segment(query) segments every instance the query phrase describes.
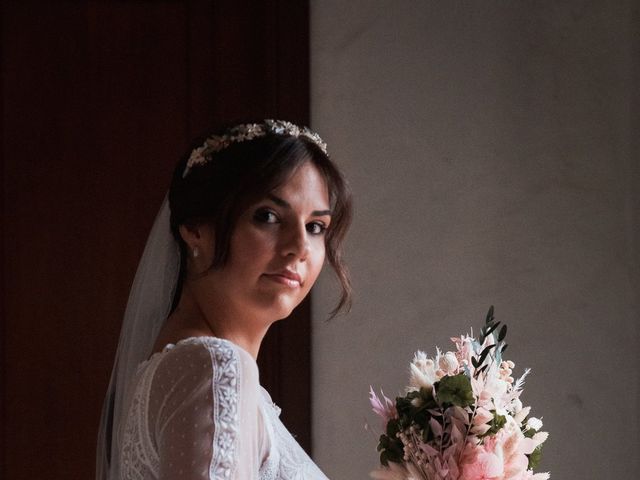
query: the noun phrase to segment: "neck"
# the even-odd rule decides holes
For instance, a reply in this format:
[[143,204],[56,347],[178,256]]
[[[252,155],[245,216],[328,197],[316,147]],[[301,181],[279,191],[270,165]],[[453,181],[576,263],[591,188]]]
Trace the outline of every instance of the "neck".
[[259,320],[244,313],[236,311],[228,302],[220,301],[199,301],[190,284],[185,282],[180,301],[176,309],[170,317],[177,335],[196,336],[206,336],[211,335],[231,341],[246,351],[256,360],[258,356],[262,341],[268,330],[270,323]]

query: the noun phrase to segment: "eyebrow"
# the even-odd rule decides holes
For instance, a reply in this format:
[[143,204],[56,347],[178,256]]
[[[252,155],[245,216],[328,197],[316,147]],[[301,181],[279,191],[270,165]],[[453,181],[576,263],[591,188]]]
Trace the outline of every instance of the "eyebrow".
[[[291,209],[291,205],[283,199],[272,194],[268,194],[267,197],[275,203],[280,206],[284,208]],[[326,215],[331,216],[333,211],[329,210],[315,210],[310,214],[313,216],[324,216]]]

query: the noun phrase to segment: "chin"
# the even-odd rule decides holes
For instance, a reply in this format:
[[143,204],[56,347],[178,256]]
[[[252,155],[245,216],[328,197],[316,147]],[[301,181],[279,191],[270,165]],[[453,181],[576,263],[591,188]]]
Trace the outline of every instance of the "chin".
[[267,312],[268,317],[274,321],[281,320],[287,318],[302,301],[305,297],[298,299],[299,298],[282,297],[277,298],[273,298],[265,305],[264,303],[262,306],[263,311]]
[[281,320],[286,318],[290,316],[293,311],[298,305],[301,302],[299,302],[293,305],[281,306],[282,307],[276,309],[277,314],[276,312],[275,316],[276,320]]
[[296,287],[292,287],[287,282],[261,277],[261,281],[253,291],[251,295],[252,301],[254,308],[261,311],[259,315],[267,319],[271,322],[281,320],[290,316],[294,309],[299,306],[309,293],[315,281],[315,277],[309,276],[305,282]]

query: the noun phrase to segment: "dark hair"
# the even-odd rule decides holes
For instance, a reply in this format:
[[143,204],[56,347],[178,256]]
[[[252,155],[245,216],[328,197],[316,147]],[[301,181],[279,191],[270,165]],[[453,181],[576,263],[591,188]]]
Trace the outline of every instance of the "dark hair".
[[[176,308],[180,298],[186,271],[187,247],[179,232],[179,225],[210,223],[214,226],[215,242],[214,258],[210,269],[223,267],[229,258],[230,240],[238,218],[249,207],[266,196],[289,178],[299,166],[310,161],[323,176],[328,186],[332,220],[325,237],[326,258],[338,277],[342,291],[338,304],[331,313],[332,317],[343,310],[348,311],[351,305],[351,285],[347,269],[342,260],[342,243],[351,221],[352,213],[351,194],[348,185],[340,171],[318,145],[308,138],[269,133],[264,136],[241,142],[234,143],[222,150],[213,154],[212,160],[195,166],[182,178],[191,150],[179,162],[174,172],[169,192],[169,201],[171,213],[171,230],[180,247],[181,265],[172,310]],[[193,145],[198,147],[204,144],[204,136]],[[220,136],[228,132],[228,128],[215,133]]]

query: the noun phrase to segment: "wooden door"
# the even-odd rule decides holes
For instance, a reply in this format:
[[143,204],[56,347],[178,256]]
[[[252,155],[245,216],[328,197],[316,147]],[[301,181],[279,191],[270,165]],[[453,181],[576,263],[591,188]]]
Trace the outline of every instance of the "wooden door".
[[[2,333],[1,477],[6,480],[93,478],[96,436],[100,412],[109,377],[128,291],[151,224],[168,187],[171,170],[194,136],[218,123],[240,118],[281,117],[308,124],[308,7],[306,1],[160,1],[38,1],[5,2],[2,7],[2,184]],[[276,326],[266,339],[260,360],[263,383],[283,409],[283,418],[308,450],[310,434],[309,302],[296,311],[297,319]]]

